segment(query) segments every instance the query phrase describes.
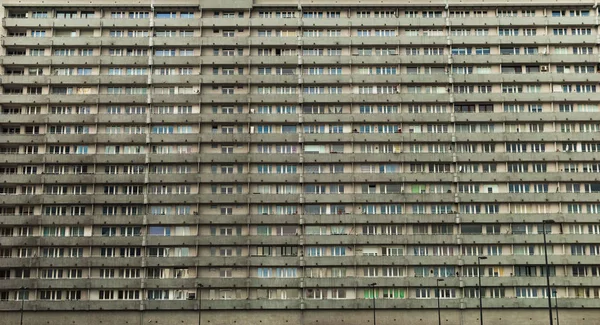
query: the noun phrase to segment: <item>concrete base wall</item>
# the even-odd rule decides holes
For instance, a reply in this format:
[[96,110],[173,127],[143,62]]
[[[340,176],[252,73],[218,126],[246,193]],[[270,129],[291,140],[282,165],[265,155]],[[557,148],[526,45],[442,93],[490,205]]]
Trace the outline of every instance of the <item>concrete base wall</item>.
[[[210,311],[204,310],[202,314],[202,325],[288,325],[373,325],[373,312],[368,310],[357,311],[353,310],[343,311],[336,310],[328,311],[234,311]],[[74,324],[97,325],[153,324],[162,325],[175,325],[179,324],[198,325],[198,313],[193,311],[152,311],[136,312],[126,311],[86,312],[43,312],[24,312],[23,325],[67,325]],[[516,324],[531,325],[549,325],[548,310],[488,310],[483,312],[485,325],[512,325]],[[387,324],[418,325],[435,325],[438,321],[436,310],[377,310],[376,315],[376,324],[381,325]],[[565,325],[583,325],[600,324],[600,310],[583,310],[559,310],[560,324]],[[479,325],[479,311],[471,310],[459,312],[455,310],[449,311],[441,310],[442,325]],[[0,325],[15,325],[20,323],[20,312],[0,312]],[[556,316],[553,310],[554,321]]]

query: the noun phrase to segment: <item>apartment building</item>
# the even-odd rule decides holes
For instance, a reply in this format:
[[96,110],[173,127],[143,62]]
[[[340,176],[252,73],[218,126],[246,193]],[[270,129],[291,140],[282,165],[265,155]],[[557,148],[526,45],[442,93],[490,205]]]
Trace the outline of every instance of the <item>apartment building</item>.
[[[374,306],[381,324],[436,322],[438,307],[444,324],[479,324],[480,294],[486,323],[548,324],[548,293],[569,325],[600,323],[600,95],[599,12],[594,2],[574,0],[491,3],[487,1],[292,1],[257,0],[111,2],[4,0],[0,12],[2,19],[0,70],[0,258],[0,324],[16,324],[23,315],[26,324],[107,323],[205,324],[371,324]],[[550,265],[545,269],[544,236]],[[551,293],[546,290],[546,273],[550,278]]]

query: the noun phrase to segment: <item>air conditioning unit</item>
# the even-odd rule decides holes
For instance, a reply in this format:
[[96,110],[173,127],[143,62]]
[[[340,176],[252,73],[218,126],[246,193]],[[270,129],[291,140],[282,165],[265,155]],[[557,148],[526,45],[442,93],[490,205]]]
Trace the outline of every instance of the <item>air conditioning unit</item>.
[[548,72],[548,66],[541,66],[540,68],[541,72]]

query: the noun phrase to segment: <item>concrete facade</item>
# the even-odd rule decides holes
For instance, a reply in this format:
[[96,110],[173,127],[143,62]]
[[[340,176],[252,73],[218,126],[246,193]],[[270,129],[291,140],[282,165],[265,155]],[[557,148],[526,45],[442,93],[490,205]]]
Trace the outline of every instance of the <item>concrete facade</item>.
[[[275,310],[265,311],[256,310],[240,311],[212,311],[204,310],[201,315],[202,323],[207,324],[225,325],[232,324],[304,324],[308,325],[339,324],[348,325],[373,324],[372,312],[368,310],[362,311],[344,311],[330,310],[326,311],[308,310],[303,311],[297,310],[279,311]],[[77,324],[85,319],[86,323],[111,325],[134,324],[159,324],[163,325],[180,324],[198,324],[198,313],[194,311],[146,311],[88,312],[37,312],[33,315],[26,312],[24,316],[24,324],[48,324],[52,325]],[[506,309],[504,310],[488,310],[484,316],[485,324],[494,325],[502,325],[518,320],[531,325],[548,325],[548,316],[546,311],[533,309]],[[422,325],[437,324],[438,320],[436,311],[410,310],[378,310],[376,316],[376,324],[405,324],[409,323]],[[453,324],[480,325],[478,310],[441,310],[442,324]],[[578,311],[565,309],[560,311],[560,323],[565,324],[582,325],[599,323],[598,310],[590,310],[583,313]],[[2,324],[18,324],[20,320],[20,313],[12,313],[5,317]]]
[[108,1],[82,2],[0,0],[2,23],[0,58],[0,307],[0,324],[13,324],[23,308],[27,324],[62,324],[101,319],[103,324],[196,323],[200,304],[204,323],[369,324],[374,293],[381,324],[435,322],[439,295],[445,324],[478,325],[480,290],[487,325],[518,321],[544,325],[548,319],[542,221],[554,220],[546,229],[553,301],[568,324],[600,323],[600,213],[598,85],[600,81],[599,14],[593,1],[491,3],[480,1],[343,2],[221,1],[116,3]]

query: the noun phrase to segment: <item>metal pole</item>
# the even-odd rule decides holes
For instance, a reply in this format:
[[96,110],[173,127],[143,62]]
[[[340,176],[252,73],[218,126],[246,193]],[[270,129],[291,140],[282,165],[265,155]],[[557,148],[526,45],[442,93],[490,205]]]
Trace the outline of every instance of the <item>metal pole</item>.
[[198,284],[198,325],[201,325],[201,321],[202,305],[202,297],[201,292],[202,294],[201,288],[203,288],[203,286],[202,284]]
[[481,257],[478,257],[478,279],[479,287],[478,292],[479,296],[479,300],[480,320],[480,325],[484,325],[483,318],[482,297],[482,293],[481,274],[481,263],[480,265],[481,260],[487,259],[487,257],[483,256],[484,257],[479,256]]
[[553,325],[552,305],[551,298],[550,286],[549,269],[548,256],[547,251],[546,228],[546,224],[552,223],[555,221],[549,220],[542,220],[543,230],[544,251],[545,259],[546,279],[547,285],[546,292],[548,301],[549,321],[549,325]]
[[376,283],[373,283],[369,285],[372,287],[372,292],[373,310],[373,325],[376,325],[376,306],[375,291],[375,287]]
[[436,286],[437,296],[437,300],[438,318],[438,325],[441,325],[441,318],[440,301],[439,283],[439,281]]
[[20,319],[20,325],[23,325],[24,307],[24,303],[25,299],[24,298],[25,288],[23,287],[21,287],[21,302]]
[[441,294],[440,293],[439,287],[439,283],[444,281],[444,279],[437,279],[436,283],[437,299],[438,318],[438,325],[441,325],[441,315],[440,298]]
[[553,292],[555,296],[555,301],[556,317],[556,321],[557,325],[560,325],[559,320],[559,312],[558,299],[557,292],[555,289]]

